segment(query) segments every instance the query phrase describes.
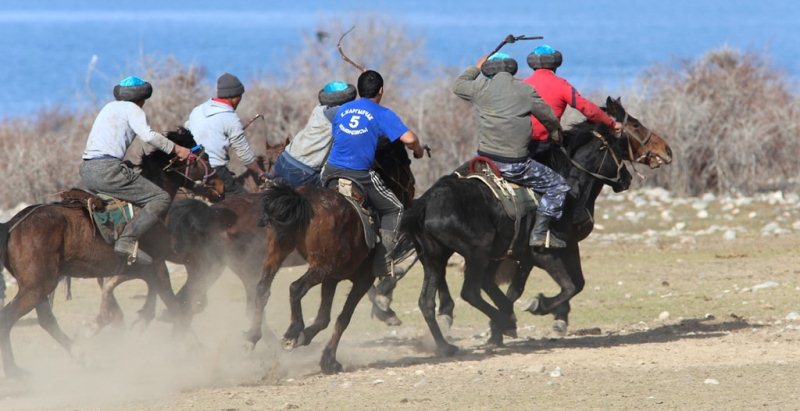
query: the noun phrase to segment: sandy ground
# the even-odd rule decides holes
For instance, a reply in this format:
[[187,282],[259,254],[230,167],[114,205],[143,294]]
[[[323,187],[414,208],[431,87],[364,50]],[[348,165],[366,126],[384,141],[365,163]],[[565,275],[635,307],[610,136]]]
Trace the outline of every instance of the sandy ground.
[[[555,287],[543,273],[535,271],[517,311],[520,338],[507,340],[507,347],[489,351],[482,346],[487,336],[487,319],[463,301],[457,298],[456,317],[448,338],[462,350],[452,358],[435,358],[429,335],[416,305],[422,273],[416,268],[399,286],[394,305],[404,322],[400,327],[388,327],[370,318],[370,306],[362,301],[340,345],[338,358],[346,368],[343,374],[328,376],[319,373],[318,360],[331,330],[321,333],[310,346],[285,353],[275,340],[288,326],[287,285],[302,273],[303,267],[282,270],[274,285],[264,328],[269,334],[251,354],[242,348],[241,333],[246,327],[241,286],[233,275],[225,274],[213,288],[208,309],[195,319],[195,339],[175,341],[167,323],[155,322],[144,331],[129,327],[142,300],[143,283],[130,282],[117,292],[127,316],[125,326],[94,334],[93,321],[99,296],[93,280],[74,281],[74,300],[65,303],[61,289],[56,297],[56,314],[67,333],[78,337],[84,356],[74,360],[39,328],[32,313],[11,334],[19,364],[32,374],[23,381],[0,379],[0,409],[195,409],[230,410],[293,409],[743,409],[748,408],[797,409],[800,398],[797,382],[800,377],[800,268],[797,201],[763,199],[739,202],[713,198],[685,200],[659,198],[657,192],[607,198],[598,205],[598,229],[582,246],[586,288],[574,299],[569,336],[558,339],[551,334],[551,317],[535,317],[522,311],[523,304],[540,291],[553,294]],[[307,324],[314,317],[319,292],[312,289],[303,305]],[[448,278],[455,294],[460,288],[461,274],[452,266]],[[334,305],[335,316],[350,285],[341,286]],[[174,269],[177,284],[183,279],[180,268]]]

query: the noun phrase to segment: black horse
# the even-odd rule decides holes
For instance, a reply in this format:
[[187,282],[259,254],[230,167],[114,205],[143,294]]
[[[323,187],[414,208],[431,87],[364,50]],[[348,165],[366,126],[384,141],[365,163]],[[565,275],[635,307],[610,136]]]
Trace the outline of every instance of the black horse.
[[[502,345],[503,334],[514,336],[516,332],[516,320],[513,313],[513,303],[521,294],[532,266],[542,267],[561,286],[560,292],[554,297],[539,296],[530,309],[533,313],[541,315],[552,313],[566,325],[570,308],[569,300],[583,288],[584,280],[581,268],[578,242],[592,232],[594,203],[604,184],[610,184],[617,192],[628,188],[630,175],[623,164],[624,160],[648,164],[652,169],[671,161],[672,153],[666,142],[626,113],[620,102],[608,98],[606,111],[624,125],[622,138],[616,138],[606,126],[585,122],[566,131],[564,151],[570,159],[569,181],[579,188],[579,198],[568,198],[563,219],[570,222],[567,248],[533,252],[528,245],[526,235],[518,235],[513,245],[514,222],[505,212],[488,187],[478,180],[449,175],[441,178],[405,212],[401,224],[401,242],[412,241],[424,268],[424,280],[419,301],[419,306],[436,342],[438,355],[452,355],[458,348],[446,342],[435,319],[435,293],[439,291],[444,313],[452,316],[452,303],[445,279],[446,263],[455,252],[465,257],[464,281],[461,293],[462,298],[491,318],[491,336],[488,344]],[[509,248],[512,252],[510,258],[518,261],[519,267],[506,296],[497,285],[494,274]],[[481,290],[485,291],[495,306],[483,300]],[[530,216],[522,220],[522,227],[531,227]]]

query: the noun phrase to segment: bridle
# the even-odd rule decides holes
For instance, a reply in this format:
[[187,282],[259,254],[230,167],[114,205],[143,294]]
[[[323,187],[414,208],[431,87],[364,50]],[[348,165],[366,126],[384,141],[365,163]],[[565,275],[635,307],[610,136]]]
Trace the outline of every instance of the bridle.
[[[173,172],[187,180],[192,184],[192,188],[195,188],[199,185],[206,187],[209,180],[212,177],[216,174],[216,170],[209,166],[208,161],[203,158],[204,150],[203,146],[195,146],[192,150],[192,152],[186,160],[184,168],[182,172],[176,165],[178,162],[178,157],[173,157],[169,162],[162,170],[168,172]],[[193,180],[189,175],[191,166],[193,162],[200,164],[204,170],[204,174],[201,180]]]
[[[653,134],[652,130],[648,129],[646,136],[642,139],[625,131],[630,116],[625,112],[621,123],[622,129],[620,138],[625,138],[627,141],[627,149],[628,155],[626,159],[619,159],[608,142],[598,131],[592,130],[592,135],[600,141],[602,145],[598,150],[605,150],[605,153],[597,169],[597,172],[592,172],[572,158],[566,151],[562,145],[561,149],[573,165],[578,169],[604,182],[614,184],[620,182],[622,177],[621,173],[625,160],[630,161],[632,169],[639,178],[644,180],[646,177],[636,169],[636,163],[649,159],[653,154],[647,146]],[[609,155],[614,162],[617,170],[615,176],[610,178],[600,174],[599,171],[603,166]],[[636,141],[642,149],[643,153],[639,157],[634,157],[631,141]]]

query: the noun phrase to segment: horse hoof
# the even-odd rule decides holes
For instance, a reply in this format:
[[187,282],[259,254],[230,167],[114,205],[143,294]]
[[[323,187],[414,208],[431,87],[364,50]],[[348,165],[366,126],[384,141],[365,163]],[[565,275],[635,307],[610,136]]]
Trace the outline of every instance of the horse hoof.
[[292,351],[296,346],[296,339],[283,338],[281,343],[282,347],[285,351]]
[[383,295],[376,295],[374,299],[374,303],[380,311],[388,311],[390,306],[391,301],[392,300],[387,297]]
[[539,306],[540,301],[539,298],[535,298],[525,310],[526,311],[531,313],[532,314],[537,314],[537,310]]
[[446,344],[443,346],[437,347],[437,355],[439,356],[446,357],[450,357],[454,355],[458,352],[458,347],[454,345],[450,344]]
[[447,314],[441,314],[437,316],[438,323],[444,326],[443,328],[450,329],[451,329],[453,322],[453,317]]
[[566,321],[562,320],[556,320],[554,323],[552,328],[554,333],[557,337],[562,337],[566,336],[568,328],[568,325]]
[[494,349],[500,348],[504,348],[505,346],[502,337],[496,338],[498,337],[490,337],[484,345],[483,348],[490,351]]
[[392,315],[384,320],[384,323],[388,326],[398,326],[402,325],[402,321],[396,315]]
[[503,331],[503,335],[504,335],[511,338],[518,338],[518,336],[516,328],[512,328],[514,329],[508,329]]
[[323,360],[321,363],[321,369],[323,373],[328,375],[340,373],[343,371],[342,365],[334,359],[330,360]]

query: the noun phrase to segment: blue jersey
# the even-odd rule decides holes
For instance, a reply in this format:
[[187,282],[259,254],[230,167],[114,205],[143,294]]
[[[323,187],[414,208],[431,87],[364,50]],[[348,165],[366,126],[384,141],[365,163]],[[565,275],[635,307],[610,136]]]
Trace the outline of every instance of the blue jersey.
[[339,168],[353,170],[368,170],[372,168],[379,139],[384,136],[393,142],[401,137],[408,129],[395,113],[367,98],[361,98],[340,106],[332,123],[333,144],[327,162]]

